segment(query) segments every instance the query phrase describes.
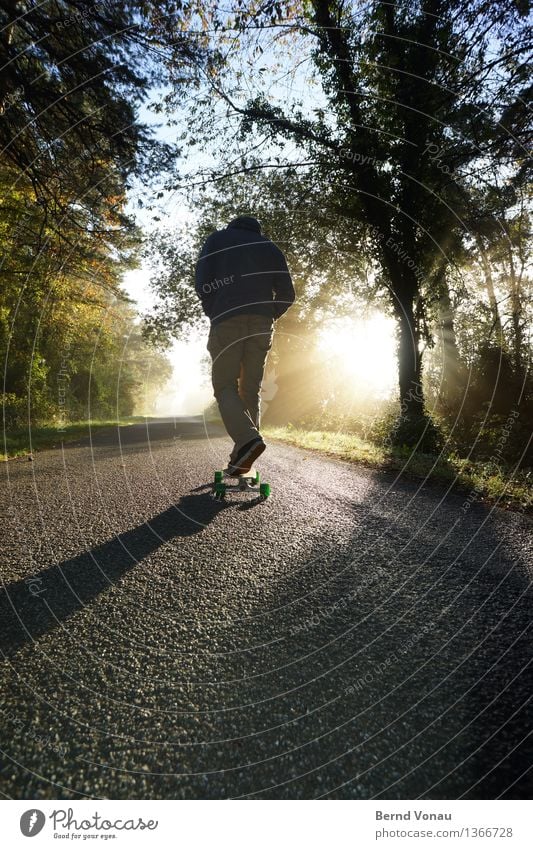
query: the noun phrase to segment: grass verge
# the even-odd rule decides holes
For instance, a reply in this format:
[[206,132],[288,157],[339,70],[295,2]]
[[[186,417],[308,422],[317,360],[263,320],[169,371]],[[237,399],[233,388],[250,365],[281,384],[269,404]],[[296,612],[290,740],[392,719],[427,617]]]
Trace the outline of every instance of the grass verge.
[[33,428],[23,428],[9,431],[5,433],[0,456],[0,461],[30,454],[34,451],[60,446],[64,442],[72,442],[87,436],[91,433],[110,427],[125,426],[145,421],[145,417],[140,416],[136,417],[131,416],[113,420],[89,420],[69,423],[59,428],[56,424],[51,424]]
[[404,474],[420,479],[426,478],[458,486],[465,491],[465,500],[497,501],[500,506],[531,512],[533,497],[531,472],[525,471],[514,472],[512,468],[481,461],[465,459],[451,453],[446,456],[437,456],[419,453],[413,454],[407,447],[386,449],[352,434],[323,431],[309,431],[288,426],[284,427],[263,427],[262,432],[266,437],[313,451],[319,451],[346,461],[362,464],[371,468],[400,471]]

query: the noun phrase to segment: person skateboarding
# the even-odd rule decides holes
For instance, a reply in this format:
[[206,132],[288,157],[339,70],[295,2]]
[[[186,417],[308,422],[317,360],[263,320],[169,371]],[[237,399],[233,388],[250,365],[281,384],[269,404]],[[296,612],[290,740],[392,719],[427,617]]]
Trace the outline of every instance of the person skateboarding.
[[195,269],[195,288],[205,314],[211,320],[207,347],[212,359],[212,381],[214,393],[225,428],[234,443],[226,473],[231,476],[245,475],[267,447],[260,433],[260,394],[266,359],[272,343],[274,321],[281,317],[294,302],[296,294],[283,252],[261,232],[261,225],[255,217],[245,215],[234,218],[225,229],[214,231],[204,243]]

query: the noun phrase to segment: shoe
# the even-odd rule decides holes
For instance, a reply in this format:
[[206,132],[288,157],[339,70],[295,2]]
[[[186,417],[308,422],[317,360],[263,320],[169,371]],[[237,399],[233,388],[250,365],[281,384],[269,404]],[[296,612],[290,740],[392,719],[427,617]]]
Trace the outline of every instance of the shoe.
[[238,452],[233,462],[228,467],[227,474],[231,476],[241,476],[246,474],[252,467],[255,460],[266,450],[266,445],[261,437],[259,436],[244,445]]

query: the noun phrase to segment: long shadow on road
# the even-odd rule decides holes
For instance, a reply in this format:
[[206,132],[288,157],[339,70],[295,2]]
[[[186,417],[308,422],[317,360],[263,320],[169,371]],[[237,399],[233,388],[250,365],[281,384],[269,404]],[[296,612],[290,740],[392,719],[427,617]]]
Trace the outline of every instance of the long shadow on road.
[[6,655],[10,655],[25,643],[33,641],[54,628],[116,582],[127,572],[167,542],[200,533],[229,504],[215,500],[206,492],[182,497],[180,502],[140,525],[117,536],[91,550],[41,571],[35,575],[6,585],[0,592],[0,650]]

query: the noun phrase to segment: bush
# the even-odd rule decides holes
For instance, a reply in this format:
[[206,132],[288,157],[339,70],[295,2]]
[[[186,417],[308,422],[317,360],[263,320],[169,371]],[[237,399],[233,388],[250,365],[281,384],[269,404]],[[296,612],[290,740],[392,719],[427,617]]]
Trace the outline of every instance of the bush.
[[27,398],[18,396],[14,393],[1,393],[2,405],[6,430],[11,430],[23,427],[28,422],[28,405]]
[[521,468],[533,466],[533,442],[531,438],[532,431],[533,411],[526,404],[505,414],[493,413],[486,417],[481,411],[473,419],[458,418],[454,427],[454,436],[459,453],[466,454],[473,449],[473,457],[484,462],[492,457],[499,462],[510,464],[519,463]]
[[416,447],[417,452],[427,454],[438,454],[442,449],[444,441],[441,429],[429,415],[409,416],[404,414],[396,415],[390,413],[376,421],[369,435],[370,439],[385,448],[400,447],[406,446],[409,450]]

